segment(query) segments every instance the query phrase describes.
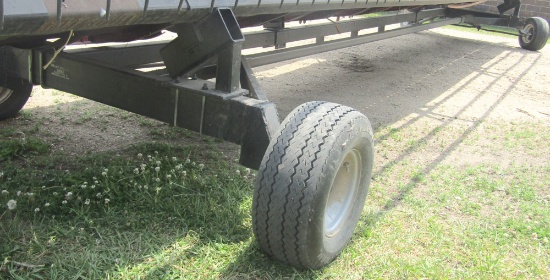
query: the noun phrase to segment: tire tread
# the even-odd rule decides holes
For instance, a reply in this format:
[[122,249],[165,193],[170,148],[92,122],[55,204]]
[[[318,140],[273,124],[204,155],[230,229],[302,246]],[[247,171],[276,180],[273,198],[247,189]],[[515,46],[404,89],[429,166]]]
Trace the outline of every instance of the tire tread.
[[[318,102],[309,102],[295,109],[283,122],[280,129],[275,136],[272,150],[264,156],[262,163],[264,168],[257,179],[253,208],[253,226],[255,235],[262,248],[269,255],[297,267],[313,267],[318,265],[319,260],[310,260],[305,242],[307,238],[307,224],[309,217],[308,210],[312,202],[315,190],[307,186],[316,186],[316,182],[310,182],[321,173],[326,162],[318,164],[319,158],[324,158],[320,154],[330,152],[325,148],[328,137],[335,137],[331,132],[342,122],[350,122],[358,116],[364,116],[353,109],[339,104]],[[284,183],[280,182],[285,176],[290,177],[289,181]]]

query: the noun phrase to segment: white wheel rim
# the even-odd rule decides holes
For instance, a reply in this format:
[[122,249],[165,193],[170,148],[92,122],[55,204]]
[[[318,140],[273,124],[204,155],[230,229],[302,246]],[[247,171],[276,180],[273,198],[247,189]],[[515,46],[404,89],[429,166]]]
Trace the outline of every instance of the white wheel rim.
[[529,23],[530,24],[525,25],[524,30],[525,30],[525,34],[522,35],[522,41],[527,44],[531,43],[533,40],[535,28],[533,24]]
[[4,103],[12,94],[13,92],[13,90],[7,88],[1,87],[0,88],[0,104]]
[[337,234],[341,229],[349,217],[351,211],[358,192],[362,170],[363,169],[361,155],[359,151],[354,148],[347,153],[342,161],[334,179],[326,202],[324,217],[324,233],[326,237],[331,237]]

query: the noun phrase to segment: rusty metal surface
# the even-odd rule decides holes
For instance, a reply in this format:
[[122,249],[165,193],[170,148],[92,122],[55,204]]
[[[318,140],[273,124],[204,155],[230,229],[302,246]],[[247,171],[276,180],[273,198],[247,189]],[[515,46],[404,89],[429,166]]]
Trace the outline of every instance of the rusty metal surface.
[[330,16],[340,16],[370,13],[391,8],[404,8],[472,2],[472,0],[353,0],[212,0],[56,0],[0,0],[0,45],[25,37],[43,35],[47,36],[71,31],[91,31],[103,30],[116,34],[121,27],[144,25],[154,25],[163,26],[177,23],[198,21],[216,8],[225,7],[231,8],[241,24],[247,26],[261,24],[267,21],[283,17],[287,20],[293,20],[323,18]]

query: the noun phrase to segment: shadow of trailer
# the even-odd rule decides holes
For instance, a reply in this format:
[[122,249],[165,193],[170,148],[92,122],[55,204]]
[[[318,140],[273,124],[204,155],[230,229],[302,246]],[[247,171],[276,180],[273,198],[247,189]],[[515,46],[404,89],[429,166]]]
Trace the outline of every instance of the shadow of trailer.
[[[5,1],[0,1],[0,120],[12,117],[24,106],[34,85],[57,89],[204,134],[241,145],[240,164],[258,170],[253,199],[252,215],[254,233],[263,250],[269,255],[292,266],[304,268],[319,268],[332,262],[348,243],[362,211],[371,178],[374,146],[372,129],[368,118],[352,108],[333,103],[317,101],[308,102],[296,108],[280,123],[274,104],[267,99],[254,75],[252,68],[273,63],[357,45],[447,25],[465,23],[480,27],[485,24],[515,27],[522,48],[535,51],[543,48],[548,39],[548,23],[540,18],[519,19],[520,1],[506,1],[498,7],[504,12],[514,8],[513,16],[492,15],[464,10],[472,1],[365,1],[340,1],[336,4],[301,1],[289,4],[284,1],[136,1],[106,2],[106,7],[76,6],[66,10],[69,1],[46,1],[32,9],[32,14],[24,14],[26,1]],[[149,40],[124,44],[73,48],[67,45],[85,42],[131,41],[155,36],[165,28],[178,36],[170,41]],[[330,17],[337,18],[326,23],[289,27],[285,23],[295,21],[301,22]],[[243,56],[242,49],[275,47],[274,50]],[[242,26],[264,26],[262,30],[243,33]],[[302,45],[286,48],[288,43],[304,41]],[[337,39],[327,40],[331,35],[342,35]],[[339,18],[352,16],[357,18],[345,20]]]

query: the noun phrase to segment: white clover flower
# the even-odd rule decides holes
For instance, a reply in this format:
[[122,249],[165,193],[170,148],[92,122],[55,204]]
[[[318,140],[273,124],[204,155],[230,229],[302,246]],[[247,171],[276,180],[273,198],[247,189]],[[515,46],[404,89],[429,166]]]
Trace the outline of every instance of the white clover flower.
[[102,196],[102,195],[99,191],[96,195],[97,198],[98,196],[98,198]]
[[160,153],[157,151],[154,152],[156,156],[157,155]]
[[143,156],[143,154],[139,153],[137,155],[138,158],[142,158]]
[[50,202],[49,204],[48,202],[44,204],[45,207],[49,207],[50,206]]
[[46,187],[47,186],[42,186],[42,189],[45,189]]
[[172,161],[177,161],[177,158],[176,157],[172,157]]
[[183,166],[180,164],[179,164],[175,166],[176,171],[177,170],[181,170]]
[[201,164],[198,165],[199,169],[202,169],[200,170],[204,169],[205,165],[201,163]]
[[155,180],[154,178],[155,182],[160,182],[160,178],[155,178]]
[[155,163],[157,166],[162,164],[161,163],[160,161],[156,161]]
[[237,175],[240,175],[241,174],[240,170],[237,169],[236,172]]
[[134,174],[138,175],[139,174],[139,170],[140,169],[136,168],[133,170]]
[[63,205],[67,204],[67,200],[63,200],[62,203]]
[[105,200],[105,204],[107,204],[111,201],[109,200],[111,199],[105,198],[104,202]]
[[192,166],[196,166],[196,163],[194,162],[191,163]]
[[83,189],[87,188],[87,185],[81,185],[82,190]]
[[107,176],[107,173],[106,172],[102,172],[102,176],[105,177]]
[[90,203],[90,199],[86,199],[84,203],[85,205],[89,205]]
[[58,195],[58,192],[53,192],[53,195]]
[[171,175],[169,174],[170,175],[166,175],[166,177],[169,181],[171,179]]
[[34,196],[34,193],[30,192],[27,192],[26,195],[29,196]]
[[2,194],[5,195],[9,194],[10,193],[6,190],[2,190]]
[[147,155],[147,159],[148,157],[150,160],[151,156],[152,155]]
[[97,180],[97,177],[93,176],[95,177],[92,177],[93,180]]
[[158,172],[160,171],[160,167],[156,166],[158,167],[155,167],[155,171]]
[[65,196],[68,197],[70,197],[74,194],[71,192],[67,192]]
[[86,185],[89,183],[87,182],[82,183],[85,185]]
[[186,171],[182,171],[182,176],[186,176],[187,174],[187,172]]
[[34,211],[36,213],[40,211],[40,208],[35,208]]
[[16,194],[18,196],[20,196],[22,192],[21,191],[17,191]]
[[109,171],[106,167],[103,172],[108,172]]
[[94,188],[97,186],[93,185],[89,187],[92,189],[96,189]]
[[245,171],[245,176],[246,176],[250,175],[251,171],[251,169],[250,168],[246,168]]
[[17,201],[16,201],[12,199],[7,202],[7,206],[9,210],[13,210],[16,209],[17,205]]
[[185,161],[186,164],[189,164],[191,162],[189,158],[188,157]]
[[4,172],[0,172],[0,179],[3,178],[4,174]]
[[146,190],[148,190],[148,186],[146,185],[145,185],[142,187]]
[[99,181],[95,180],[97,181],[94,181],[94,184],[99,184]]

